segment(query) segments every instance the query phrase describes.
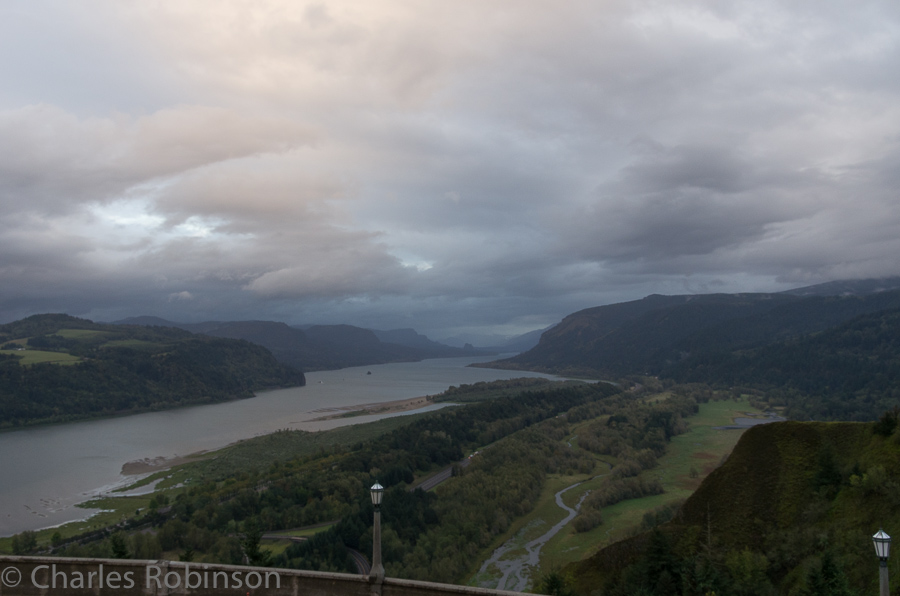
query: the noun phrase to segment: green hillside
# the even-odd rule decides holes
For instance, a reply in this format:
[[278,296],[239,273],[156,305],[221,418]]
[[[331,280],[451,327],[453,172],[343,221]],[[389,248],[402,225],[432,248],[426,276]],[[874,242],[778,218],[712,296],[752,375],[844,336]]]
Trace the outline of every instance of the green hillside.
[[609,377],[640,374],[664,375],[687,357],[759,347],[822,331],[841,324],[858,316],[900,307],[900,291],[887,291],[869,295],[825,296],[800,297],[789,294],[718,294],[687,296],[649,296],[642,300],[587,309],[567,316],[560,324],[544,333],[538,346],[522,354],[490,365],[508,368],[572,374],[600,375]]
[[303,373],[277,362],[269,351],[245,341],[198,336],[173,328],[103,325],[65,315],[38,315],[0,327],[0,429],[46,422],[59,422],[108,415],[136,412],[249,397],[258,389],[305,384]]
[[721,385],[751,387],[761,390],[770,405],[785,406],[787,415],[795,419],[873,420],[881,413],[896,406],[900,401],[900,308],[862,316],[820,333],[747,351],[711,352],[687,358],[668,374],[680,382],[703,382]]
[[[900,529],[900,486],[895,479],[900,475],[900,442],[896,414],[889,414],[879,423],[778,423],[754,427],[745,433],[726,462],[706,478],[672,521],[655,530],[612,545],[565,570],[580,594],[837,594],[872,593],[877,592],[878,565],[870,538],[881,526],[890,534]],[[896,587],[900,585],[896,558],[891,565]]]

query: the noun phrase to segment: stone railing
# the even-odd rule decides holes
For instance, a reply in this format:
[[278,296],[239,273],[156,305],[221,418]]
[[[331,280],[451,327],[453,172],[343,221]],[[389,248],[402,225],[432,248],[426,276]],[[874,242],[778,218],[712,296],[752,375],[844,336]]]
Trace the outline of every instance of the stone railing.
[[253,596],[261,594],[280,596],[518,596],[521,593],[437,583],[387,578],[378,583],[367,576],[297,570],[165,561],[109,559],[0,556],[0,596],[62,595],[121,596],[216,595]]

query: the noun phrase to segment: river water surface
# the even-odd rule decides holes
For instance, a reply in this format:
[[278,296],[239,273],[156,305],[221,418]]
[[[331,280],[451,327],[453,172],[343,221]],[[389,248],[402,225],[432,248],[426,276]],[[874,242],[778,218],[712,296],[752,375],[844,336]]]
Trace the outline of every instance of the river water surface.
[[398,363],[307,373],[307,386],[263,392],[250,399],[113,418],[50,426],[0,433],[0,536],[56,525],[85,517],[88,512],[74,505],[101,493],[135,480],[121,475],[123,464],[144,458],[173,457],[222,447],[235,441],[284,429],[319,430],[380,419],[395,414],[353,417],[322,421],[312,421],[324,415],[322,409],[361,405],[437,394],[454,385],[521,377],[551,377],[535,373],[466,367],[471,363],[491,360],[495,357],[434,359],[415,363]]

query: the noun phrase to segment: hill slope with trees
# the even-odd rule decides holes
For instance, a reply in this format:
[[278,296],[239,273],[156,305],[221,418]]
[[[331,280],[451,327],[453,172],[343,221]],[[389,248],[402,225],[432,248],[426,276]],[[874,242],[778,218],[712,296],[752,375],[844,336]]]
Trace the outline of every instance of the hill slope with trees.
[[[900,528],[900,487],[896,480],[900,474],[900,442],[896,413],[888,413],[877,423],[774,423],[747,430],[727,461],[704,480],[673,520],[652,531],[615,544],[565,570],[579,593],[608,595],[643,594],[793,594],[825,596],[877,592],[878,570],[870,536],[880,528]],[[893,573],[895,589],[900,575]]]
[[650,296],[641,300],[583,310],[568,316],[558,325],[544,334],[538,346],[513,358],[489,364],[506,368],[535,370],[565,374],[590,374],[615,377],[638,374],[666,375],[671,368],[687,357],[708,352],[719,352],[757,347],[825,330],[862,315],[900,307],[900,290],[865,295],[823,296],[796,296],[789,294],[719,294],[688,296]]
[[109,415],[153,410],[251,397],[254,391],[267,388],[304,385],[304,373],[276,361],[270,352],[247,341],[199,336],[175,328],[105,325],[64,315],[37,315],[0,327],[0,429],[47,422],[60,422]]
[[899,403],[900,395],[900,308],[857,317],[846,323],[819,333],[750,350],[710,352],[687,358],[668,372],[669,376],[681,382],[700,382],[757,389],[771,406],[786,406],[785,413],[795,419],[871,420]]

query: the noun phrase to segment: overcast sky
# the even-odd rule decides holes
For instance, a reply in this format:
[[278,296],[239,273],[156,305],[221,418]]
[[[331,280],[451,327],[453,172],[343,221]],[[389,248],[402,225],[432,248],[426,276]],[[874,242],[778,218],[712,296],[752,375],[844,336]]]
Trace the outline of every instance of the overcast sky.
[[63,312],[102,321],[147,314],[181,321],[256,319],[303,323],[346,323],[380,329],[413,327],[435,339],[474,333],[516,334],[550,325],[577,309],[664,293],[776,291],[830,280],[900,275],[900,2],[840,1],[423,0],[285,1],[176,0],[159,2],[3,0],[0,14],[0,322],[42,312]]

